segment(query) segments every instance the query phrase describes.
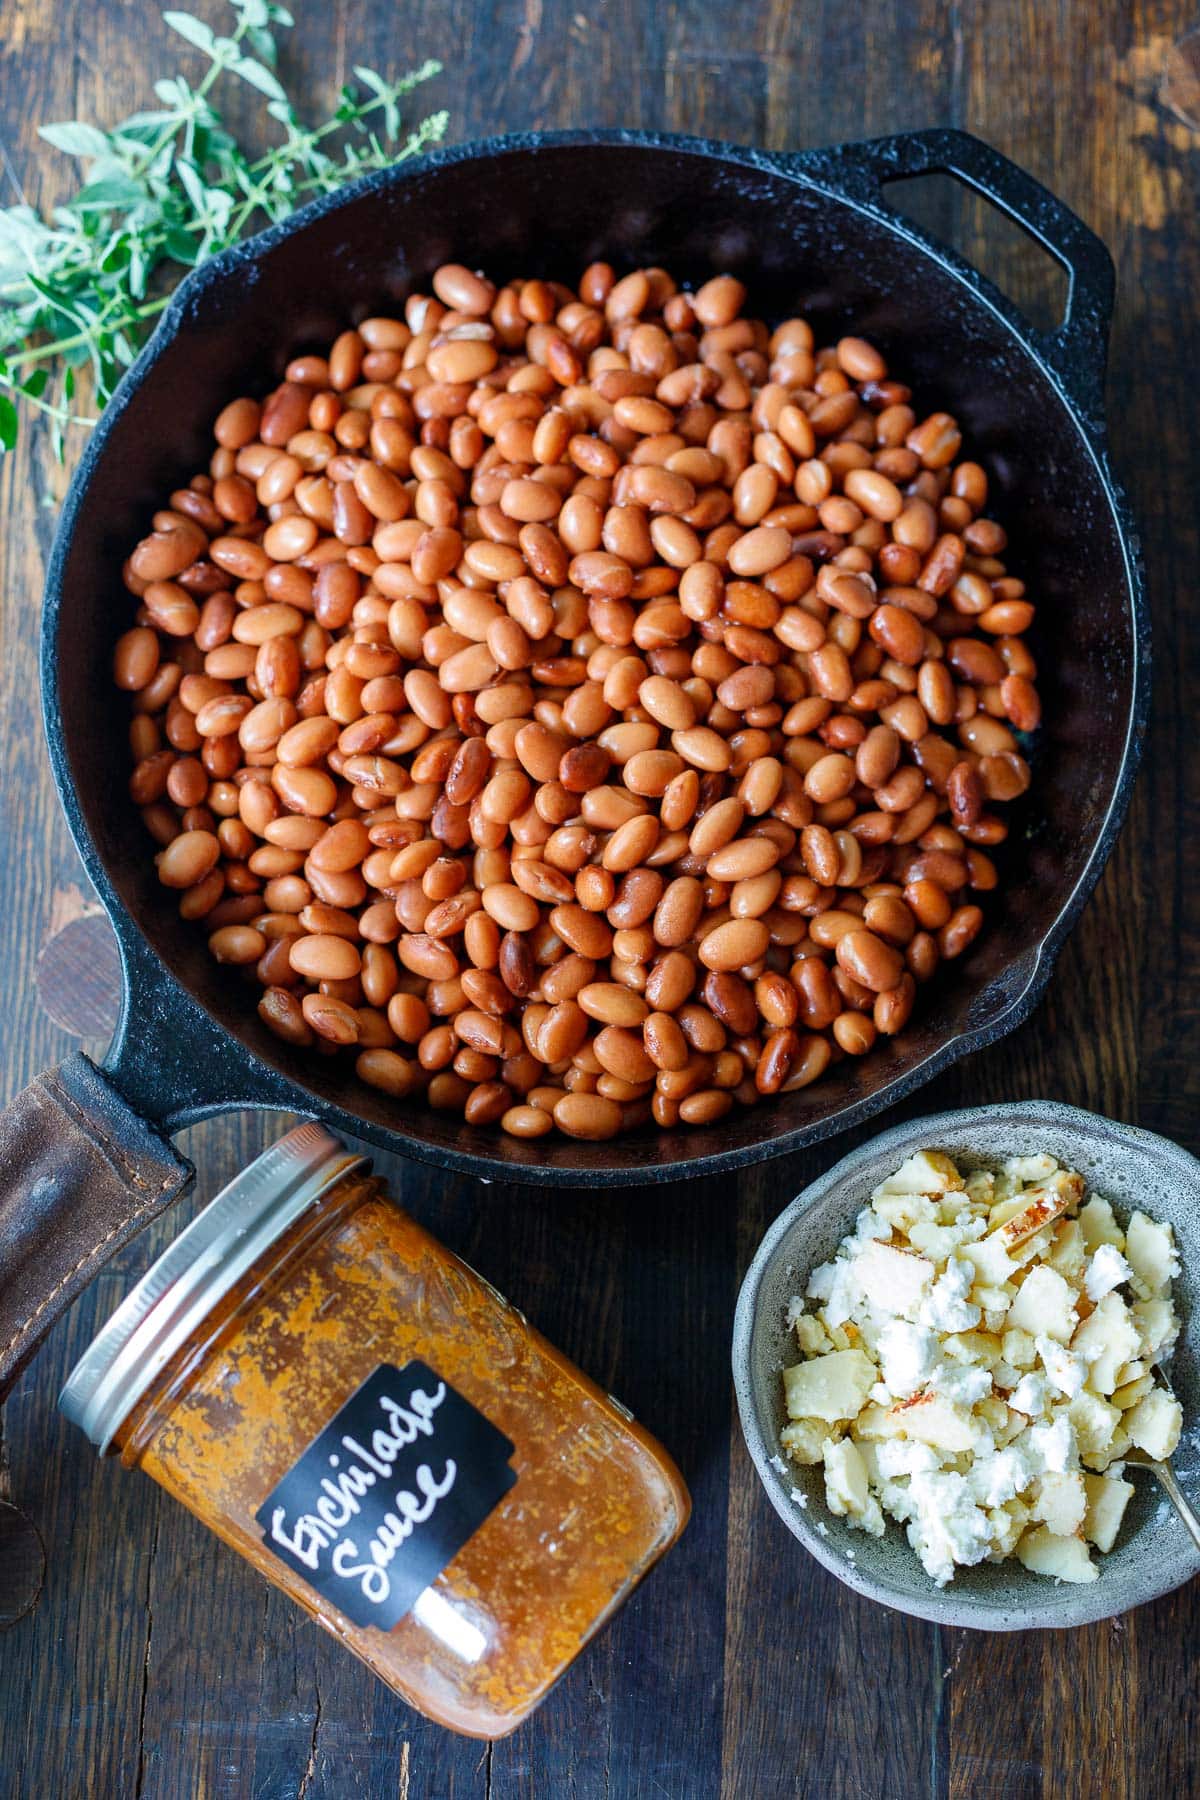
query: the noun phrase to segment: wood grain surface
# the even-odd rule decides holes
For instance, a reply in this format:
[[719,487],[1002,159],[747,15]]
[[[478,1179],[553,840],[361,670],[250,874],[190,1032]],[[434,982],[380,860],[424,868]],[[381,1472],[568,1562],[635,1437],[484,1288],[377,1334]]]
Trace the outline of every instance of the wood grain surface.
[[[148,1482],[97,1458],[53,1406],[59,1383],[92,1332],[181,1220],[161,1223],[123,1255],[59,1327],[6,1410],[0,1447],[0,1499],[11,1490],[37,1516],[49,1550],[46,1588],[33,1614],[0,1636],[0,1800],[486,1800],[656,1800],[949,1797],[953,1800],[1174,1800],[1200,1792],[1200,1586],[1081,1632],[992,1638],[907,1620],[858,1600],[801,1552],[768,1508],[740,1442],[726,1366],[738,1278],[769,1219],[844,1143],[726,1181],[611,1196],[490,1187],[391,1162],[394,1191],[664,1438],[680,1460],[697,1505],[685,1539],[524,1729],[493,1747],[456,1739],[415,1716]],[[1109,396],[1115,457],[1142,523],[1157,636],[1154,732],[1129,823],[1038,1014],[1014,1037],[951,1073],[907,1110],[1037,1095],[1057,1097],[1150,1126],[1200,1150],[1200,637],[1190,639],[1200,548],[1195,376],[1200,364],[1200,138],[1161,104],[1157,89],[1170,49],[1195,21],[1191,0],[948,0],[744,0],[735,8],[709,0],[308,0],[285,50],[292,81],[315,96],[360,61],[397,69],[434,54],[448,65],[429,101],[451,108],[453,135],[594,123],[673,128],[789,148],[935,123],[966,125],[1044,179],[1108,241],[1120,270]],[[36,427],[0,468],[0,722],[4,775],[0,790],[0,1098],[80,1042],[38,1006],[38,951],[92,902],[54,798],[37,715],[36,622],[57,481]],[[66,171],[35,133],[36,122],[77,116],[109,121],[148,102],[153,78],[175,67],[181,51],[145,0],[6,0],[0,12],[0,188],[5,202],[52,199]],[[931,183],[911,203],[1037,316],[1052,315],[1060,293],[1050,265],[982,206]],[[207,1195],[279,1129],[279,1121],[241,1117],[210,1123],[185,1138]]]

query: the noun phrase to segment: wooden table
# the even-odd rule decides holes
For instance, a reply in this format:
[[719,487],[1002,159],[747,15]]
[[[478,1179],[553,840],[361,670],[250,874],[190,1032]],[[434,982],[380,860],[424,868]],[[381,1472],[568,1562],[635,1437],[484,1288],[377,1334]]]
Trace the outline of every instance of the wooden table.
[[[0,1638],[0,1799],[346,1800],[347,1796],[735,1799],[782,1796],[1022,1800],[1033,1795],[1176,1800],[1200,1792],[1200,1586],[1072,1636],[987,1637],[910,1621],[856,1599],[800,1551],[768,1507],[740,1442],[726,1367],[738,1278],[769,1219],[844,1143],[724,1181],[614,1196],[487,1187],[394,1162],[389,1174],[408,1205],[490,1277],[672,1446],[693,1489],[696,1515],[685,1539],[523,1731],[494,1747],[458,1740],[417,1718],[149,1483],[98,1460],[53,1407],[60,1380],[94,1329],[182,1219],[161,1223],[116,1262],[58,1329],[6,1411],[0,1475],[44,1525],[50,1573],[37,1611]],[[1200,1145],[1199,855],[1190,838],[1200,792],[1199,649],[1187,635],[1200,556],[1195,382],[1200,363],[1200,139],[1156,100],[1164,58],[1196,17],[1186,0],[1105,0],[1064,8],[1017,0],[862,8],[838,0],[746,1],[735,9],[700,0],[498,0],[334,0],[305,8],[285,54],[300,86],[329,88],[353,61],[398,68],[435,54],[450,65],[436,90],[457,135],[590,122],[671,128],[794,148],[936,122],[966,125],[1026,165],[1075,207],[1111,245],[1121,276],[1109,398],[1115,455],[1142,522],[1157,629],[1156,722],[1129,824],[1038,1014],[1018,1035],[953,1072],[909,1110],[1035,1095],[1062,1097]],[[4,1096],[80,1042],[38,1006],[34,960],[47,937],[92,904],[53,795],[36,711],[36,609],[54,519],[44,439],[34,430],[0,470],[3,620],[0,953]],[[148,102],[152,79],[188,59],[143,0],[98,0],[89,8],[7,0],[0,78],[4,202],[51,199],[64,169],[35,135],[35,121],[79,116],[110,121]],[[945,193],[922,199],[929,217],[1033,311],[1054,302],[1050,266],[987,211]],[[207,1194],[280,1128],[276,1119],[220,1120],[186,1134]],[[59,982],[55,1010],[88,1028]]]

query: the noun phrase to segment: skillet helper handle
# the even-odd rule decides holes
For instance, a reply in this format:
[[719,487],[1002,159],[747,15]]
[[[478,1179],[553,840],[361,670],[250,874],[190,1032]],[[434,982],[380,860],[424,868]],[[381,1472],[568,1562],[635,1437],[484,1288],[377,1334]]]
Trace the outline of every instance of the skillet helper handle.
[[27,1086],[0,1116],[0,1401],[57,1319],[115,1253],[184,1191],[194,1177],[194,1167],[130,1106],[88,1058],[77,1052]]
[[948,174],[981,195],[1031,235],[1067,272],[1068,286],[1063,319],[1052,331],[1030,331],[1032,340],[1096,431],[1103,431],[1104,378],[1115,299],[1115,270],[1106,245],[1071,209],[1015,163],[973,135],[953,128],[936,128],[850,144],[833,153],[832,167],[845,167],[860,179],[850,184],[863,189],[863,179],[874,203],[886,206],[882,191],[888,181],[936,173]]

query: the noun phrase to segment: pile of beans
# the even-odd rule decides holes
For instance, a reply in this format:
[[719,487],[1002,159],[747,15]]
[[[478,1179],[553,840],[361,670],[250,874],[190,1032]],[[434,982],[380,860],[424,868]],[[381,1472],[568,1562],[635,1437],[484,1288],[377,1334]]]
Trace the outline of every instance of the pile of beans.
[[124,568],[138,617],[115,648],[115,680],[133,696],[131,795],[157,843],[157,872],[217,958],[253,978],[261,1019],[289,1045],[354,1056],[363,1082],[529,1139],[553,1130],[599,1140],[642,1124],[712,1123],[734,1107],[802,1087],[906,1025],[919,986],[974,941],[1006,826],[995,809],[1029,786],[1018,737],[1040,721],[1024,585],[1004,569],[1005,531],[985,516],[987,480],[948,413],[922,414],[872,344],[852,336],[820,350],[802,317],[769,327],[743,315],[744,285],[727,273],[688,293],[658,267],[617,275],[596,262],[573,289],[540,278],[495,285],[461,265],[443,265],[399,317],[369,317],[321,354],[300,355],[267,399],[236,398],[218,416],[210,467],[172,495]]

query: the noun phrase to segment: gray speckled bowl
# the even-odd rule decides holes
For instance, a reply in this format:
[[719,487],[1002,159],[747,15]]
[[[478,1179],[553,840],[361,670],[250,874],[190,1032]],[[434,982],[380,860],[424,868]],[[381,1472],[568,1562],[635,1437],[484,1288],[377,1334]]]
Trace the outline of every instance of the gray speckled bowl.
[[[1200,1161],[1157,1135],[1054,1102],[1009,1103],[937,1115],[898,1126],[853,1151],[797,1197],[768,1231],[746,1275],[737,1304],[733,1341],[733,1373],[743,1433],[769,1498],[790,1531],[832,1573],[856,1591],[899,1610],[939,1622],[988,1630],[1063,1628],[1112,1616],[1171,1591],[1200,1571],[1200,1554],[1149,1472],[1131,1473],[1136,1488],[1115,1547],[1108,1555],[1095,1554],[1100,1579],[1085,1585],[1058,1583],[1025,1570],[1015,1559],[960,1570],[947,1588],[937,1589],[893,1520],[880,1540],[850,1527],[826,1509],[822,1468],[791,1465],[779,1450],[778,1434],[786,1420],[779,1371],[798,1357],[784,1318],[790,1297],[804,1289],[810,1269],[829,1259],[875,1187],[918,1147],[942,1148],[968,1168],[996,1165],[1009,1155],[1045,1151],[1083,1174],[1091,1187],[1112,1201],[1120,1216],[1138,1207],[1173,1224],[1182,1270],[1173,1289],[1183,1325],[1169,1375],[1184,1408],[1184,1435],[1173,1462],[1186,1490],[1196,1493],[1200,1480]],[[805,1510],[790,1497],[794,1489],[808,1497]]]

